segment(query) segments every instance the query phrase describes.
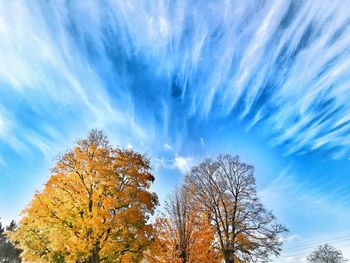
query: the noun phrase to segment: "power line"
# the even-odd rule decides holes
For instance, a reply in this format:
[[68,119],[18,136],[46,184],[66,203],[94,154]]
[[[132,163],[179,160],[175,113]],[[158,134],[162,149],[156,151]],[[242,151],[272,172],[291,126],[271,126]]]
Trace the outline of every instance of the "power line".
[[[350,233],[343,233],[343,235],[336,237],[338,236],[332,235],[328,235],[329,238],[330,237],[334,236],[333,238],[325,239],[317,238],[310,242],[309,243],[305,242],[305,245],[299,245],[284,249],[283,252],[288,252],[286,253],[293,252],[291,253],[296,252],[299,250],[309,250],[316,247],[317,246],[327,243],[331,244],[338,243],[346,242],[346,244],[341,244],[335,248],[339,248],[350,247],[350,243],[347,241],[350,241]],[[309,254],[305,252],[306,253],[301,253],[290,255],[283,255],[282,257],[278,257],[278,259],[287,259],[293,257],[305,257],[309,255]],[[323,236],[323,237],[327,237],[328,236]]]
[[[280,257],[277,258],[279,259],[287,259],[291,257],[304,257],[309,255],[309,253],[303,253],[301,254],[287,255]],[[350,247],[350,243],[348,244],[335,247],[338,249],[339,248]],[[326,243],[328,242],[323,242]]]
[[321,241],[316,241],[308,243],[304,245],[300,245],[292,247],[289,247],[283,250],[284,251],[291,251],[298,250],[302,249],[311,248],[317,245],[319,245],[325,243],[337,243],[346,241],[350,240],[350,233],[349,235],[345,235],[341,237],[330,239],[326,241],[325,240]]
[[[345,237],[350,236],[350,232],[342,232],[342,233],[326,235],[318,236],[318,237],[301,240],[301,242],[298,242],[298,245],[294,246],[295,247],[317,243],[324,242],[325,239],[331,241],[329,240],[337,239]],[[289,247],[292,248],[294,248],[293,247]]]

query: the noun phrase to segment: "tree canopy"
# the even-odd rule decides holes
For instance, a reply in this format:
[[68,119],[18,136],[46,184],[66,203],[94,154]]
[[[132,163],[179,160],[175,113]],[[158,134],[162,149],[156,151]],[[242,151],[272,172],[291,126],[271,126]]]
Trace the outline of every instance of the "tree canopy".
[[148,191],[155,177],[150,173],[150,164],[148,159],[144,156],[131,150],[125,150],[111,147],[106,137],[102,132],[93,130],[86,139],[78,140],[75,147],[60,157],[56,165],[52,170],[51,176],[42,191],[35,194],[28,207],[23,210],[18,230],[9,236],[14,242],[18,242],[23,251],[22,256],[25,261],[33,262],[141,262],[144,250],[148,248],[152,238],[152,226],[147,223],[149,216],[153,214],[158,201],[156,194]]
[[[132,150],[113,148],[101,131],[93,130],[86,139],[78,140],[74,147],[58,158],[49,178],[42,191],[36,193],[29,204],[22,212],[18,227],[13,222],[7,230],[6,237],[0,224],[0,253],[5,245],[9,252],[19,254],[22,250],[21,257],[24,262],[96,263],[101,262],[140,262],[144,260],[149,263],[184,263],[219,262],[223,260],[227,263],[267,261],[271,255],[279,255],[282,243],[281,235],[288,230],[278,222],[274,215],[264,207],[257,195],[253,167],[240,161],[237,156],[221,155],[215,160],[209,158],[193,168],[185,177],[184,183],[171,194],[166,203],[164,212],[151,225],[150,216],[154,214],[158,201],[157,195],[149,190],[155,179],[151,172],[150,161],[143,155]],[[8,236],[13,243],[7,241]]]
[[328,244],[323,244],[325,245],[321,245],[307,257],[308,262],[315,263],[338,263],[347,262],[343,256],[342,252],[334,247]]
[[186,187],[192,192],[194,201],[197,203],[197,207],[209,216],[211,224],[215,227],[217,240],[226,263],[241,262],[251,262],[267,260],[271,254],[278,255],[280,254],[282,242],[279,236],[287,231],[285,227],[277,222],[275,216],[269,211],[264,208],[257,195],[253,166],[244,163],[239,160],[238,156],[224,155],[220,155],[216,160],[208,159],[204,161],[192,169],[191,173],[186,177],[185,182]]

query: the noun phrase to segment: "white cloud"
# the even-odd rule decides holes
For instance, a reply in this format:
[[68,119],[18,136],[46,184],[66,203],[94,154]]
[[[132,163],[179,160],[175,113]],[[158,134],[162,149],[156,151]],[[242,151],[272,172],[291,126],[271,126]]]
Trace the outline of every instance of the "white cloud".
[[169,144],[165,143],[163,147],[164,149],[168,151],[172,149],[172,148]]
[[[102,77],[84,54],[83,48],[77,47],[75,41],[64,26],[69,23],[65,3],[55,3],[52,8],[47,5],[42,6],[35,3],[26,3],[12,2],[8,5],[0,4],[0,56],[4,62],[0,66],[0,81],[5,84],[2,91],[10,100],[1,99],[0,108],[6,108],[11,114],[6,120],[6,126],[10,123],[12,127],[4,127],[4,118],[0,115],[0,139],[18,152],[24,152],[23,149],[35,147],[44,152],[52,150],[53,144],[63,140],[58,137],[56,142],[49,142],[42,133],[38,126],[46,126],[54,123],[55,128],[64,131],[66,137],[68,133],[72,136],[80,135],[92,128],[106,129],[112,126],[119,126],[128,131],[130,135],[142,139],[148,138],[144,130],[135,120],[129,102],[124,108],[117,106],[111,102],[110,96],[104,85],[108,70],[105,64],[106,74]],[[77,4],[77,12],[85,12],[92,17],[89,24],[81,23],[79,15],[72,17],[77,26],[77,30],[83,31],[89,29],[90,38],[96,40],[100,37],[99,30],[99,17],[89,13],[94,10],[99,6],[90,6],[91,10]],[[19,97],[22,105],[32,113],[30,122],[22,120],[24,113],[12,101],[16,101]],[[121,100],[126,101],[127,94],[120,94]],[[57,116],[64,117],[64,120],[53,120]],[[106,63],[103,56],[101,56],[101,63]],[[74,129],[69,123],[75,123]],[[20,14],[17,16],[10,15],[14,13]]]
[[174,159],[174,161],[173,166],[178,169],[184,174],[188,173],[191,169],[194,163],[193,158],[191,157],[186,157],[178,155],[176,155]]
[[152,162],[152,166],[153,166],[155,172],[156,172],[162,169],[172,169],[173,167],[173,161],[170,159],[163,157],[159,158],[153,158]]
[[126,148],[128,150],[132,150],[134,148],[132,144],[128,142]]
[[296,240],[300,240],[302,238],[297,234],[293,234],[289,236],[288,236],[283,240],[286,242],[291,242]]
[[[349,148],[350,132],[349,116],[350,107],[347,99],[350,94],[348,73],[350,69],[348,46],[350,28],[344,27],[349,7],[337,0],[330,10],[327,3],[302,3],[287,27],[281,30],[280,25],[293,3],[289,1],[280,1],[276,4],[266,2],[258,11],[253,4],[245,3],[235,9],[233,1],[219,1],[213,5],[214,12],[188,1],[174,1],[173,6],[160,1],[153,5],[141,4],[134,0],[111,3],[107,9],[93,2],[83,4],[79,2],[69,5],[75,15],[70,17],[65,3],[55,3],[53,7],[31,3],[25,4],[17,2],[0,5],[0,56],[5,63],[0,64],[0,81],[9,85],[5,88],[17,92],[36,106],[41,103],[29,95],[34,91],[55,107],[63,106],[84,115],[81,119],[80,127],[92,125],[103,128],[112,123],[127,126],[141,139],[147,140],[149,134],[142,125],[130,119],[132,110],[111,103],[108,92],[104,87],[111,63],[103,43],[108,40],[104,34],[106,25],[117,28],[118,40],[126,57],[134,53],[149,59],[145,63],[158,75],[171,76],[175,74],[183,75],[182,83],[186,83],[191,79],[198,79],[201,86],[189,100],[191,108],[187,109],[191,114],[208,115],[218,99],[223,106],[222,115],[229,113],[236,105],[242,94],[246,94],[240,117],[250,116],[247,127],[263,122],[274,136],[276,144],[290,143],[289,154],[321,148],[343,148],[347,150],[334,152],[335,159],[344,156]],[[113,88],[121,102],[133,96],[123,86],[125,79],[114,76],[117,81]],[[98,67],[106,69],[101,76],[89,59],[84,49],[92,51],[101,63]],[[164,105],[164,125],[166,131],[172,109],[166,98],[159,96]],[[187,29],[187,12],[191,12],[194,22],[187,41],[179,41]],[[345,30],[332,45],[327,45],[341,28]],[[242,22],[254,12],[253,16],[242,32]],[[318,38],[307,30],[312,25],[313,32],[322,32]],[[73,23],[75,37],[66,27]],[[317,108],[326,108],[322,118]],[[218,35],[213,45],[210,35]],[[301,49],[300,45],[304,40],[308,43]],[[262,98],[261,94],[268,94],[268,98]],[[105,10],[114,14],[106,16]],[[257,109],[253,106],[258,104],[262,106]],[[106,17],[117,18],[106,21]],[[223,32],[217,34],[217,27]],[[339,15],[330,16],[331,12]],[[21,14],[14,17],[13,13]]]

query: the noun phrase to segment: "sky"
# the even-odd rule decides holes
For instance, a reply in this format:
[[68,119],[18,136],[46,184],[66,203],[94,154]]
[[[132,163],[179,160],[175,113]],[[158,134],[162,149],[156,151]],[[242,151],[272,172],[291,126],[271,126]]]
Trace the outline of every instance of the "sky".
[[193,166],[208,157],[215,157],[221,153],[239,155],[241,160],[254,166],[259,195],[264,203],[290,231],[285,239],[284,252],[273,262],[305,262],[306,256],[320,244],[327,242],[342,250],[344,255],[350,258],[350,58],[350,4],[342,0],[291,1],[285,0],[210,1],[200,0],[40,1],[14,1],[0,1],[0,218],[5,223],[19,218],[19,213],[28,203],[35,191],[40,190],[50,175],[49,169],[55,165],[55,157],[73,146],[76,139],[85,137],[90,130],[95,128],[104,130],[113,145],[132,149],[146,154],[150,159],[156,180],[153,187],[162,202]]

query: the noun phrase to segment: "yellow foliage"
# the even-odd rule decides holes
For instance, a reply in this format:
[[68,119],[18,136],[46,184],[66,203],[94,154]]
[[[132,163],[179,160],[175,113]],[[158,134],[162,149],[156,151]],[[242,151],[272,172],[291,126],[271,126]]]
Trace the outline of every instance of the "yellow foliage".
[[67,262],[101,262],[138,262],[142,260],[143,251],[150,245],[153,228],[147,224],[148,216],[153,213],[158,202],[156,194],[148,191],[154,179],[150,171],[149,161],[143,156],[133,151],[111,148],[102,132],[92,131],[87,139],[78,141],[77,146],[60,158],[42,192],[36,193],[28,207],[22,211],[22,217],[17,231],[9,237],[14,241],[18,241],[23,251],[22,256],[25,262],[62,262],[63,258]]

